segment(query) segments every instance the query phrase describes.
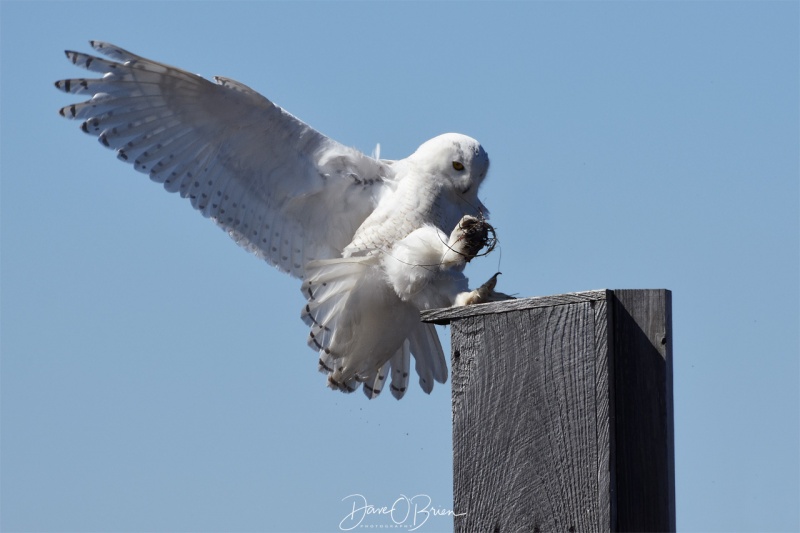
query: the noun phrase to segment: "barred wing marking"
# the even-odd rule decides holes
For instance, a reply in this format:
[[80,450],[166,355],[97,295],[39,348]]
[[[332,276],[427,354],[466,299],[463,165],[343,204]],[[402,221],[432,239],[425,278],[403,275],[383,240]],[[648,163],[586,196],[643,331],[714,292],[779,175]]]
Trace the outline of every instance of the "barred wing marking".
[[93,95],[89,101],[66,106],[59,111],[66,118],[83,119],[82,129],[116,151],[119,158],[190,201],[192,206],[224,228],[236,242],[285,272],[302,278],[308,260],[339,257],[359,226],[374,209],[385,187],[393,187],[391,162],[376,160],[326,137],[243,84],[226,78],[215,78],[216,84],[183,70],[150,60],[103,42],[90,41],[92,47],[116,62],[68,50],[65,55],[76,65],[104,75],[98,79],[69,79],[56,82],[56,87],[67,93]]

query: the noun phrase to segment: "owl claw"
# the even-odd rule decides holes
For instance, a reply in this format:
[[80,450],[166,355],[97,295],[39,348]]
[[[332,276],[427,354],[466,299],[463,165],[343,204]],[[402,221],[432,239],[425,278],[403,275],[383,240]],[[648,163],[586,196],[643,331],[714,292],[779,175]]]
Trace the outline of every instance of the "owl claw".
[[496,286],[498,277],[501,273],[499,272],[495,274],[486,282],[477,289],[472,291],[459,294],[454,305],[458,306],[471,305],[490,302],[514,299],[514,297],[494,290]]

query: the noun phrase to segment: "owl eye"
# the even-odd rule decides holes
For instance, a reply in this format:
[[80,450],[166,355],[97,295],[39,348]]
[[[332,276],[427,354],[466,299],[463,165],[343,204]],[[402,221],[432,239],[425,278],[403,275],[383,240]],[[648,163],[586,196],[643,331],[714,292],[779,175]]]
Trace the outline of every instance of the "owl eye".
[[453,168],[458,171],[460,171],[464,170],[465,167],[464,166],[461,162],[455,161],[453,161],[452,164]]

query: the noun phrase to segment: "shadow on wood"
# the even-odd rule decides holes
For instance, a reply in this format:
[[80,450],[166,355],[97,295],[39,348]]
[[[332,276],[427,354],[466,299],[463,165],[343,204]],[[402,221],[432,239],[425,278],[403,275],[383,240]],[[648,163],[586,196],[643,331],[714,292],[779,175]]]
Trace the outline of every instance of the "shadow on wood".
[[454,466],[454,512],[466,514],[455,518],[455,531],[675,531],[671,361],[671,293],[665,290],[603,290],[424,312],[422,320],[452,324],[452,363]]

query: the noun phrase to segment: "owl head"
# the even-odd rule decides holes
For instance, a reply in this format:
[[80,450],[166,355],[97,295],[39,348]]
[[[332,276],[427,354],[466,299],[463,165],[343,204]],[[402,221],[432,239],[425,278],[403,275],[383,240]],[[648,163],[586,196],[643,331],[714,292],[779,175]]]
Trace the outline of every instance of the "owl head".
[[433,138],[422,144],[408,159],[437,177],[446,179],[452,186],[455,192],[464,195],[469,194],[474,196],[486,176],[489,166],[489,160],[488,155],[479,142],[471,137],[456,133],[446,133]]

